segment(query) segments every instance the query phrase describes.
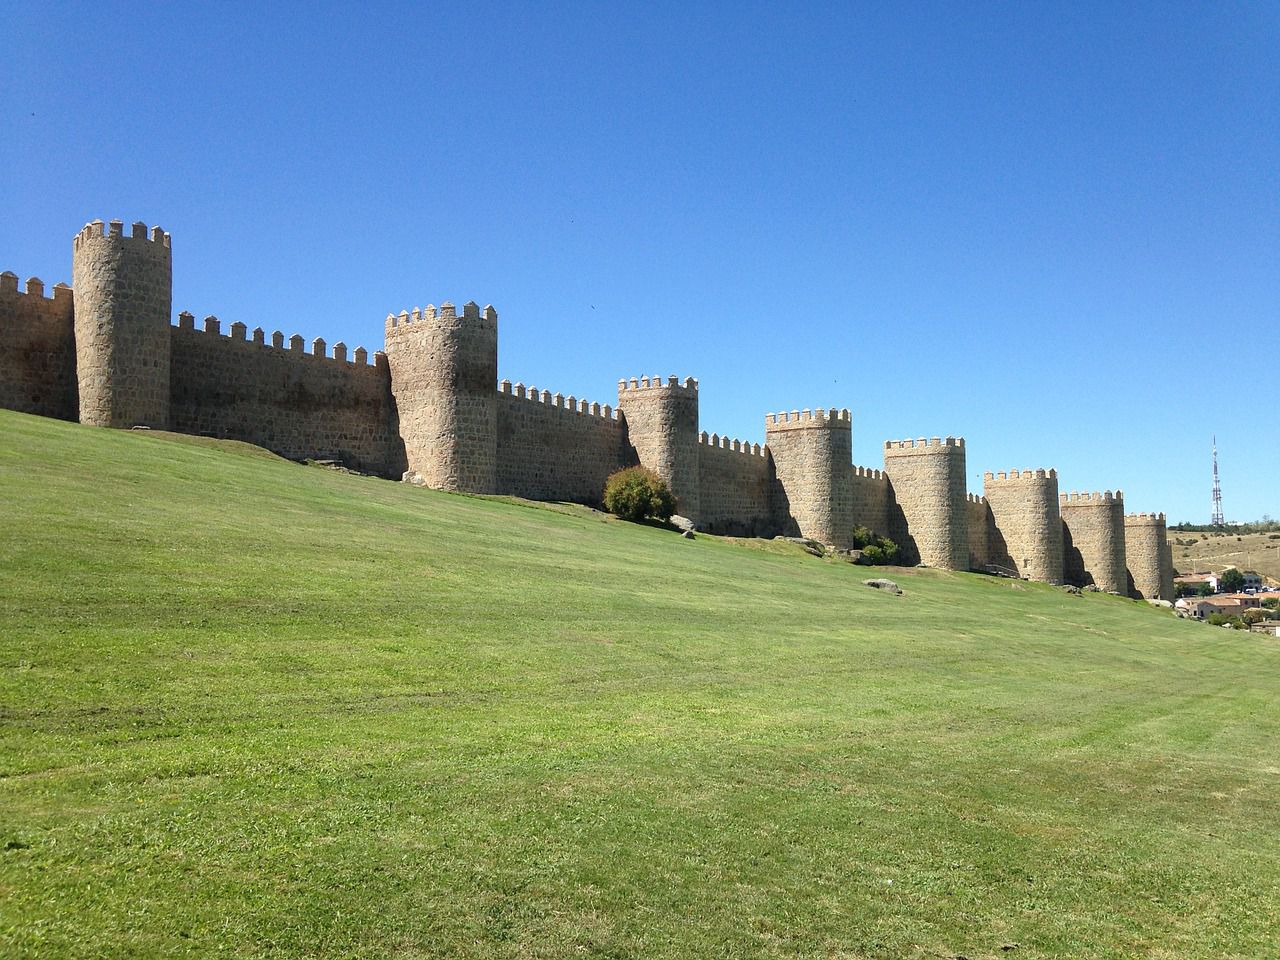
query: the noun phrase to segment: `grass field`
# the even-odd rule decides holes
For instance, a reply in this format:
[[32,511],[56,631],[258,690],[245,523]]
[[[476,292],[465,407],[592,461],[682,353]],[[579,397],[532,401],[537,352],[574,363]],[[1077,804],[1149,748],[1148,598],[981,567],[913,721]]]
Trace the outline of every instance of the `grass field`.
[[1181,532],[1172,529],[1168,533],[1175,567],[1179,572],[1220,572],[1228,567],[1255,571],[1270,579],[1274,583],[1280,583],[1280,536],[1273,534],[1226,534]]
[[896,957],[1270,957],[1280,940],[1280,641],[1176,620],[1141,603],[971,575],[899,570],[900,598],[860,586],[868,571],[845,564],[604,520],[590,512],[456,496],[279,461],[258,451],[0,414],[0,957]]

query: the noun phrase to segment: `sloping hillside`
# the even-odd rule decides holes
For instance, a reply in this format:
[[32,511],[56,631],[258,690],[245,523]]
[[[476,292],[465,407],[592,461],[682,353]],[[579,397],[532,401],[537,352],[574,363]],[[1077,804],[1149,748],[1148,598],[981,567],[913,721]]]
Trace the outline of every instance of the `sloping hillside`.
[[0,411],[0,953],[5,956],[538,957],[1266,957],[1280,938],[1280,641],[1181,622],[1139,603],[969,575],[901,570],[902,597],[869,590],[856,567],[604,520],[591,513],[456,496],[284,462],[252,449],[76,426]]

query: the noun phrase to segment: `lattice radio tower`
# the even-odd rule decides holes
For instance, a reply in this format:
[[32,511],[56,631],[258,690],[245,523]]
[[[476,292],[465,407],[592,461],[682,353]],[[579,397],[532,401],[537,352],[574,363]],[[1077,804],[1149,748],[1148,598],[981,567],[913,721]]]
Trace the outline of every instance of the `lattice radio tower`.
[[1212,500],[1212,511],[1211,524],[1217,526],[1223,526],[1224,522],[1217,457],[1216,440],[1216,434],[1213,438],[1213,477]]

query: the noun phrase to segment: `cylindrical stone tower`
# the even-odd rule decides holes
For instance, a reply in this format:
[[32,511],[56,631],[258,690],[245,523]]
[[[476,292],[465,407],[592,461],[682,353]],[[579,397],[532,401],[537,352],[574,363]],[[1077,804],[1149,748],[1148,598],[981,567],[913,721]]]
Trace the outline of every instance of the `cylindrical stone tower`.
[[489,494],[497,491],[497,313],[491,305],[481,310],[475,302],[466,302],[460,316],[452,303],[444,302],[437,311],[432,305],[386,318],[385,350],[408,470],[421,474],[429,487],[450,491]]
[[147,426],[164,429],[169,425],[172,277],[170,236],[157,227],[149,229],[142,222],[133,223],[128,237],[120,220],[106,225],[100,220],[85,226],[73,241],[74,325],[80,420],[86,424],[111,427]]
[[672,375],[665,381],[656,376],[618,381],[618,408],[625,422],[628,440],[640,464],[653,470],[667,482],[677,501],[677,513],[695,522],[699,519],[698,427],[699,413],[697,381],[687,377],[682,384]]
[[993,563],[1011,568],[1017,575],[1027,579],[1056,584],[1063,583],[1063,543],[1056,470],[1037,469],[984,474],[984,495],[990,507],[994,526],[993,542],[990,547]]
[[1064,576],[1067,582],[1077,586],[1093,585],[1105,592],[1128,596],[1123,493],[1106,491],[1101,493],[1073,493],[1060,495],[1060,510],[1063,526],[1064,558]]
[[773,499],[778,522],[784,531],[843,549],[851,545],[854,525],[852,497],[848,478],[852,466],[851,415],[849,409],[816,409],[766,415],[766,444],[774,463],[776,486]]
[[885,471],[890,480],[894,502],[890,537],[902,547],[904,563],[918,562],[928,566],[954,570],[969,570],[968,504],[965,477],[965,448],[963,438],[936,438],[885,442]]
[[1174,592],[1171,553],[1167,540],[1166,521],[1163,513],[1141,513],[1128,515],[1124,518],[1125,546],[1130,596],[1140,599],[1162,599],[1172,601]]

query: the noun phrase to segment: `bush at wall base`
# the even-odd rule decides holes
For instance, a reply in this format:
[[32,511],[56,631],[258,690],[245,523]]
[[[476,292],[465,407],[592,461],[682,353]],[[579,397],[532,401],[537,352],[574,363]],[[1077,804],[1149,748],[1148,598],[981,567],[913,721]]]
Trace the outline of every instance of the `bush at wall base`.
[[665,522],[675,513],[676,501],[665,481],[652,470],[638,466],[616,471],[607,478],[603,497],[605,508],[622,519],[640,521],[650,518]]

